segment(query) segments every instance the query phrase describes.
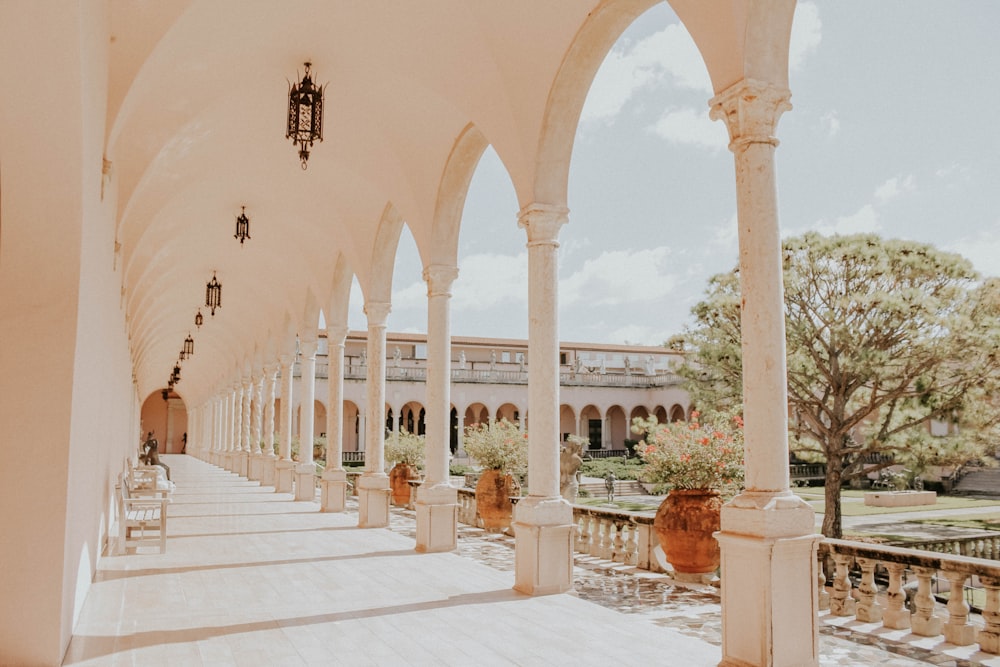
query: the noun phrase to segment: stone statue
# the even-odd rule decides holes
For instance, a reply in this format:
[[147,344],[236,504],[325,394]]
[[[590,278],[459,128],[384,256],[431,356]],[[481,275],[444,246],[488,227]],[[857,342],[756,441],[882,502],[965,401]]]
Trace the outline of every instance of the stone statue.
[[460,369],[466,369],[466,365],[467,361],[465,351],[461,349],[459,357],[459,365]]
[[582,366],[582,362],[581,357],[577,356],[574,363],[574,374],[577,374],[581,373]]
[[599,371],[600,374],[603,375],[607,374],[606,364],[606,360],[602,355]]
[[575,502],[579,487],[578,472],[583,462],[582,454],[583,442],[566,441],[560,448],[560,492],[563,498],[571,503]]
[[616,477],[613,471],[609,471],[604,479],[607,492],[608,496],[608,503],[614,502],[615,488]]
[[361,352],[360,359],[360,366],[365,367],[367,363],[367,357],[366,350],[362,350]]
[[496,369],[497,358],[496,349],[492,349],[490,356],[490,370],[493,371]]
[[626,376],[631,376],[631,364],[630,359],[627,354],[624,359],[624,367]]
[[650,376],[654,374],[654,360],[652,355],[648,355],[646,359],[645,365],[645,369],[646,375],[650,375]]
[[393,362],[395,367],[399,367],[401,359],[401,352],[400,347],[396,346],[393,353]]
[[518,353],[519,371],[524,373],[525,367],[526,362],[524,353]]
[[140,462],[150,466],[156,465],[162,467],[166,472],[167,480],[170,481],[170,470],[168,466],[160,461],[158,454],[158,442],[153,436],[153,432],[148,432],[146,441],[142,444],[142,453],[139,457]]

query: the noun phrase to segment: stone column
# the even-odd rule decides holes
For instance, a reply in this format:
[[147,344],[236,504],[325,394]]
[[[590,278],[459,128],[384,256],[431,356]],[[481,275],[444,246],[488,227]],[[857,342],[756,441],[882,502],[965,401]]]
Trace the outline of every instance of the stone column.
[[425,481],[416,490],[416,551],[421,552],[451,551],[457,548],[457,489],[450,485],[449,467],[450,447],[450,310],[451,286],[458,275],[457,267],[433,264],[424,270],[423,276],[428,286],[428,308],[425,433]]
[[241,392],[242,405],[240,415],[238,474],[242,477],[249,478],[249,465],[251,430],[252,382],[249,373],[244,377]]
[[221,447],[221,409],[222,399],[217,393],[211,402],[212,410],[212,445],[208,460],[212,464],[217,466],[219,463],[219,459]]
[[274,449],[274,433],[276,386],[278,369],[278,365],[274,363],[264,366],[264,375],[263,380],[266,391],[264,401],[263,422],[262,426],[263,432],[264,449],[261,470],[261,486],[275,486],[275,465],[277,458]]
[[293,489],[294,470],[295,465],[291,458],[291,422],[294,414],[293,405],[293,368],[295,357],[293,353],[280,356],[280,372],[282,380],[282,386],[281,407],[282,411],[279,459],[276,463],[276,478],[275,491],[281,493],[291,493]]
[[[816,545],[821,538],[813,534],[814,510],[789,490],[786,369],[781,251],[773,154],[778,143],[774,133],[780,114],[789,109],[790,91],[766,83],[743,80],[710,100],[712,118],[726,121],[735,158],[742,308],[741,317],[742,340],[746,490],[723,508],[719,540],[722,557],[723,665],[818,665],[817,576]],[[745,622],[750,617],[759,621],[751,626]]]
[[368,324],[367,349],[367,390],[365,471],[357,480],[359,511],[359,527],[386,527],[389,523],[389,506],[390,492],[388,476],[385,472],[384,452],[386,337],[386,321],[391,308],[391,303],[374,302],[365,304],[364,309]]
[[516,538],[515,559],[515,589],[523,593],[537,595],[564,592],[572,588],[574,526],[571,505],[561,497],[559,483],[559,352],[557,315],[558,295],[557,237],[561,226],[567,222],[569,210],[560,206],[532,204],[521,210],[518,224],[527,231],[529,328],[528,353],[531,363],[528,381],[528,411],[531,416],[531,427],[529,431],[529,496],[516,504],[513,524]]
[[251,378],[251,422],[249,479],[260,482],[262,478],[263,454],[261,448],[262,425],[263,419],[263,372],[259,370]]
[[300,383],[302,395],[300,406],[299,461],[295,469],[295,500],[313,501],[316,495],[315,480],[315,466],[313,454],[315,381],[317,341],[313,332],[313,338],[300,341],[301,366]]
[[230,471],[238,474],[237,453],[239,442],[239,426],[240,422],[239,413],[239,409],[242,404],[240,395],[241,389],[239,384],[235,383],[232,387],[229,398],[227,421],[227,444],[226,469]]
[[343,399],[344,353],[346,337],[348,332],[347,325],[327,328],[328,354],[328,404],[326,429],[327,433],[326,466],[321,479],[321,512],[340,512],[345,509],[347,494],[347,475],[342,463],[343,455]]
[[466,458],[468,455],[464,448],[464,430],[465,426],[464,422],[465,414],[465,410],[459,410],[456,405],[457,423],[457,443],[456,458]]

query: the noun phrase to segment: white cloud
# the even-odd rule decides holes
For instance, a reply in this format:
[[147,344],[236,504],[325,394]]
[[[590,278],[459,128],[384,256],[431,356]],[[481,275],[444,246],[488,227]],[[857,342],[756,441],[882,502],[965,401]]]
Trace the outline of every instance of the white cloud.
[[813,2],[799,1],[796,6],[790,38],[789,53],[789,67],[792,72],[801,68],[807,55],[817,50],[822,38],[822,28],[817,5]]
[[1000,219],[988,229],[982,230],[972,236],[956,239],[950,243],[943,246],[945,250],[957,253],[970,260],[980,273],[989,276],[1000,276]]
[[673,143],[694,145],[711,149],[715,151],[726,148],[728,144],[728,135],[724,122],[717,122],[710,119],[707,110],[700,112],[690,108],[682,108],[667,111],[650,129],[657,135]]
[[731,251],[735,253],[738,249],[738,220],[735,211],[730,219],[715,229],[709,243],[712,248],[712,253],[716,254],[721,250]]
[[504,302],[526,303],[528,294],[527,277],[527,253],[521,253],[515,256],[485,253],[466,256],[460,263],[459,276],[452,288],[452,310],[486,311]]
[[824,235],[845,235],[863,233],[872,233],[880,231],[881,224],[879,215],[872,204],[866,204],[853,214],[840,217],[831,223],[827,221],[820,221],[813,229]]
[[587,260],[581,268],[560,282],[560,305],[565,306],[582,303],[595,306],[608,306],[629,303],[645,302],[663,297],[672,292],[677,284],[677,277],[667,271],[675,267],[666,261],[670,253],[669,247],[662,247],[624,251],[607,251],[595,258]]
[[671,24],[662,30],[633,44],[621,43],[611,50],[594,78],[581,117],[582,122],[598,120],[612,121],[637,92],[647,87],[668,81],[679,87],[701,91],[710,97],[712,89],[706,68],[699,52],[688,32],[679,24]]
[[829,137],[832,138],[838,134],[840,129],[840,123],[837,112],[836,110],[832,110],[820,116],[820,122],[823,127],[825,127]]
[[914,176],[910,175],[892,177],[876,188],[874,195],[878,203],[883,204],[905,193],[912,192],[915,190]]

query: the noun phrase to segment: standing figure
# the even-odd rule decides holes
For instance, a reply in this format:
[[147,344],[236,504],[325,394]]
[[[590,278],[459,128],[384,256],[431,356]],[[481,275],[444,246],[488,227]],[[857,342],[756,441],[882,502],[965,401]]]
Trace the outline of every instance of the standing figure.
[[604,479],[608,497],[608,502],[610,503],[614,502],[615,488],[616,477],[613,471],[609,471]]
[[158,442],[153,436],[152,431],[147,434],[147,438],[142,447],[144,452],[139,456],[140,461],[148,465],[157,465],[163,468],[166,472],[167,480],[170,481],[170,470],[168,466],[160,461],[158,454]]

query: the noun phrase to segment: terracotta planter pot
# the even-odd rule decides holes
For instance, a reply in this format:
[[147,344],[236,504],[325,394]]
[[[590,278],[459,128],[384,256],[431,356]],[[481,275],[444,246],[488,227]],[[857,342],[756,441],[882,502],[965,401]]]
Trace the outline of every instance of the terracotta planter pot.
[[498,470],[484,470],[477,483],[475,493],[478,514],[482,520],[484,529],[490,531],[502,531],[511,525],[513,504],[509,498],[520,494],[520,486],[510,474],[505,474]]
[[666,558],[676,572],[684,574],[710,574],[718,568],[720,561],[719,546],[712,533],[719,531],[722,501],[717,491],[698,489],[693,490],[673,489],[658,508],[653,524]]
[[411,488],[409,484],[409,480],[419,478],[418,470],[414,467],[407,464],[397,463],[390,471],[389,478],[393,504],[397,506],[405,506],[409,504],[410,498]]

